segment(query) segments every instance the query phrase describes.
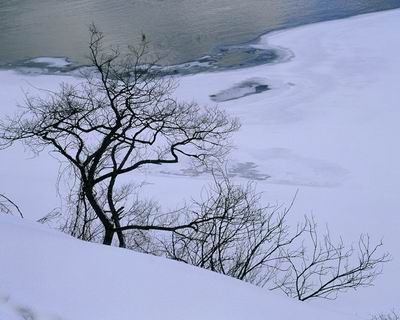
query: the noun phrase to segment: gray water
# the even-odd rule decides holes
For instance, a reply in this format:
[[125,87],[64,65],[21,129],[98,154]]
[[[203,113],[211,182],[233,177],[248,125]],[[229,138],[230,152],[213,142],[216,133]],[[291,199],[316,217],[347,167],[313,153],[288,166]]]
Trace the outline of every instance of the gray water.
[[94,21],[99,28],[107,34],[109,43],[121,46],[138,43],[143,32],[150,42],[154,53],[163,57],[162,63],[170,64],[193,60],[221,49],[226,45],[243,43],[251,40],[263,33],[273,30],[364,13],[400,7],[400,0],[35,0],[0,0],[0,65],[38,56],[60,56],[67,57],[79,63],[84,63],[88,39],[87,26]]

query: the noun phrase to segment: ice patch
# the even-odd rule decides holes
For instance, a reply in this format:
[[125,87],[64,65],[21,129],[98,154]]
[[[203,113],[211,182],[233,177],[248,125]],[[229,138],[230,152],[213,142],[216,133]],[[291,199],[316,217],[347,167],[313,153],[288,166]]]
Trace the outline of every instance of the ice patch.
[[34,58],[27,61],[25,63],[29,64],[31,63],[38,64],[42,64],[48,66],[46,67],[59,68],[63,68],[72,64],[67,58],[46,57],[36,57],[38,58]]
[[31,59],[19,61],[5,66],[1,66],[2,69],[13,70],[19,73],[31,75],[35,75],[64,74],[71,73],[84,67],[75,64],[67,58],[63,57],[37,57]]
[[[232,162],[227,169],[229,177],[238,177],[247,179],[252,180],[265,180],[270,177],[268,174],[262,173],[259,169],[258,165],[253,162]],[[192,177],[197,177],[202,175],[206,175],[211,173],[211,171],[204,168],[192,167],[189,167],[176,170],[160,170],[159,173],[167,175],[181,176]]]
[[255,43],[247,43],[249,44],[230,46],[222,46],[215,49],[209,54],[197,60],[175,65],[163,66],[159,66],[159,70],[166,74],[173,74],[184,75],[195,74],[203,72],[208,72],[230,70],[238,69],[266,64],[271,64],[283,62],[291,59],[293,55],[289,49],[284,48],[260,46]]
[[265,180],[270,178],[270,175],[260,172],[259,167],[253,162],[239,162],[235,164],[229,169],[229,175],[234,177],[237,176],[243,178],[245,178],[251,180]]
[[265,80],[256,78],[257,79],[249,79],[235,85],[229,89],[223,90],[218,93],[210,95],[211,100],[218,102],[223,102],[237,99],[251,95],[261,93],[265,91],[270,90],[270,87],[265,82]]
[[348,175],[348,171],[336,164],[323,160],[298,155],[289,149],[279,148],[272,148],[270,149],[266,149],[263,153],[263,157],[262,168],[267,172],[270,177],[268,180],[269,183],[278,184],[310,186],[315,187],[334,187],[339,186]]

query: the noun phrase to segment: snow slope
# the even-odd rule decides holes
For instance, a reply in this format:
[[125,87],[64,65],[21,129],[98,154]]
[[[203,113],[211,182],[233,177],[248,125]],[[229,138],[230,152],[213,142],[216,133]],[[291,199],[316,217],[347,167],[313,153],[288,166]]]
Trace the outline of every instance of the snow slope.
[[262,37],[257,45],[263,47],[271,46],[289,49],[294,57],[289,62],[216,74],[202,74],[182,79],[178,95],[205,103],[209,101],[208,95],[223,91],[247,80],[256,78],[269,85],[272,90],[219,104],[241,118],[242,128],[235,137],[236,149],[232,155],[232,162],[251,167],[258,177],[271,176],[265,180],[257,180],[258,189],[264,191],[266,201],[288,202],[299,189],[293,215],[314,214],[321,225],[329,224],[332,234],[341,235],[348,242],[355,241],[360,233],[367,232],[377,240],[382,238],[386,248],[392,255],[393,261],[385,266],[383,275],[377,279],[375,287],[344,294],[335,302],[320,302],[333,308],[355,313],[365,318],[368,314],[400,307],[400,277],[398,273],[400,266],[400,149],[399,145],[400,129],[400,39],[400,10],[370,14],[342,20],[320,23],[274,33]]
[[[181,77],[177,97],[206,104],[213,104],[209,96],[228,91],[242,84],[255,81],[268,86],[270,90],[238,99],[221,102],[220,106],[241,119],[242,127],[234,138],[236,148],[229,161],[239,179],[256,179],[259,191],[265,191],[265,201],[289,202],[296,190],[300,190],[293,211],[294,218],[313,212],[320,224],[329,224],[332,234],[341,234],[346,242],[355,241],[361,232],[369,232],[374,239],[383,238],[386,249],[393,255],[393,261],[385,267],[383,275],[377,279],[375,287],[344,294],[336,301],[314,301],[312,305],[352,314],[366,320],[370,314],[400,308],[399,286],[400,252],[400,195],[400,150],[398,141],[400,134],[400,32],[400,9],[310,25],[262,36],[256,47],[279,47],[291,52],[292,58],[287,62],[219,73],[208,73]],[[47,153],[31,160],[20,146],[0,153],[0,189],[18,202],[31,219],[38,218],[58,204],[55,187],[58,165]],[[149,171],[146,176],[149,186],[144,190],[162,203],[172,206],[186,197],[196,196],[208,179],[207,175],[191,176],[181,167],[165,166],[155,171]],[[12,71],[0,71],[0,85],[1,116],[14,110],[16,101],[21,101],[21,88],[34,89],[29,84],[44,88],[55,88],[60,81],[75,81],[72,77],[23,75]],[[254,305],[272,295],[244,285],[246,293],[233,293],[228,284],[224,293],[204,288],[205,298],[210,302],[217,297],[232,294],[240,301],[254,300]],[[236,315],[243,318],[244,314],[228,307],[230,319]],[[227,312],[223,301],[215,315]],[[21,302],[30,294],[20,289]],[[68,240],[83,251],[87,246]],[[61,265],[66,262],[58,254],[55,258]],[[8,239],[2,246],[6,248],[13,246]],[[263,311],[259,315],[273,307],[265,305]],[[100,288],[95,286],[94,292],[101,292]],[[115,255],[124,255],[115,249]],[[176,266],[165,261],[166,266]],[[46,246],[38,241],[37,246]]]
[[175,320],[202,320],[207,319],[224,320],[293,319],[293,315],[301,315],[301,319],[356,319],[350,317],[329,312],[310,306],[227,277],[172,261],[116,248],[112,248],[80,241],[37,224],[2,215],[0,221],[0,320],[30,319],[41,320],[108,320],[112,319]]

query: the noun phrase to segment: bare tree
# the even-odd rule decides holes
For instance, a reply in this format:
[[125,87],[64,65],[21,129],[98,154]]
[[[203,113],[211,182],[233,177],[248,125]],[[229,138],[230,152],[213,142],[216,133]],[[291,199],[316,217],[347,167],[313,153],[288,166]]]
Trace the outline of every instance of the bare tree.
[[389,254],[380,252],[383,243],[373,245],[368,235],[361,235],[357,248],[346,248],[342,240],[335,244],[328,231],[322,235],[318,233],[316,223],[307,217],[293,229],[289,227],[288,216],[292,208],[293,202],[286,208],[281,206],[260,206],[261,199],[251,184],[244,187],[233,184],[226,175],[218,176],[214,175],[214,182],[201,201],[194,201],[185,212],[186,221],[199,221],[194,228],[176,230],[170,234],[147,234],[148,238],[136,250],[159,255],[237,278],[271,290],[281,289],[289,296],[304,301],[313,298],[335,299],[340,292],[372,285],[375,279],[381,272],[382,264],[389,260]]
[[335,299],[340,292],[361,287],[371,286],[376,277],[381,273],[383,263],[389,261],[390,258],[388,253],[379,253],[383,243],[372,245],[369,235],[361,235],[359,239],[357,248],[349,247],[347,249],[342,240],[336,243],[331,238],[329,231],[322,236],[318,233],[316,224],[313,219],[308,219],[308,238],[303,239],[300,249],[301,254],[296,256],[285,254],[283,256],[287,264],[287,272],[278,275],[277,279],[275,279],[276,286],[273,288],[278,288],[282,290],[289,296],[297,298],[302,301],[315,298]]
[[16,211],[20,216],[21,218],[25,218],[24,217],[21,210],[20,210],[19,206],[8,197],[3,194],[0,194],[0,212],[2,212],[6,214],[12,214]]
[[266,285],[281,269],[283,260],[283,249],[288,248],[284,253],[295,256],[300,253],[291,250],[290,246],[305,230],[305,224],[299,224],[292,233],[286,219],[291,207],[285,208],[278,206],[260,206],[260,194],[257,194],[251,184],[244,187],[233,184],[225,175],[221,178],[214,176],[214,184],[208,191],[203,200],[194,202],[190,208],[189,220],[196,219],[202,221],[195,229],[186,229],[173,232],[170,237],[161,241],[163,245],[162,250],[167,257],[227,275],[262,286]]
[[[136,206],[129,205],[130,184],[123,184],[121,177],[131,173],[145,166],[177,163],[183,157],[205,164],[224,155],[229,148],[227,140],[232,132],[238,129],[238,122],[218,108],[201,107],[195,103],[179,102],[171,96],[176,84],[170,78],[162,77],[157,74],[152,64],[147,61],[146,42],[139,48],[129,48],[129,52],[123,55],[116,49],[103,48],[103,34],[97,30],[95,26],[90,27],[89,59],[92,68],[78,84],[62,84],[59,92],[47,92],[46,97],[27,96],[21,113],[1,124],[0,137],[3,147],[7,147],[17,141],[21,141],[32,147],[37,152],[46,149],[56,152],[67,162],[74,175],[79,181],[75,196],[78,206],[75,218],[69,221],[73,224],[81,224],[82,238],[90,239],[102,235],[104,244],[111,245],[116,234],[121,247],[126,247],[125,234],[128,230],[154,230],[173,231],[186,228],[193,228],[193,224],[177,225],[164,225],[159,218],[144,224],[137,220]],[[102,233],[90,223],[92,229],[86,229],[93,218],[102,225]]]

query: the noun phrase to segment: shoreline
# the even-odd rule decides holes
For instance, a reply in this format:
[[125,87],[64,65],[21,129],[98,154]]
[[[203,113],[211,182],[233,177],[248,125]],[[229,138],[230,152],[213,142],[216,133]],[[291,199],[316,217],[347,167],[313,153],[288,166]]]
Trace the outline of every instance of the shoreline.
[[[194,60],[190,60],[175,64],[155,65],[164,75],[175,75],[180,76],[191,75],[210,72],[220,72],[250,68],[268,64],[269,65],[290,61],[294,56],[289,48],[279,48],[272,46],[259,49],[259,45],[262,39],[271,35],[296,29],[315,25],[365,16],[383,13],[390,11],[400,10],[400,6],[399,8],[379,10],[336,18],[301,24],[274,29],[262,33],[250,40],[241,43],[225,45],[218,45],[212,49],[207,55]],[[66,56],[36,56],[9,63],[0,63],[0,71],[5,70],[15,70],[23,74],[48,75],[68,75],[76,76],[80,69],[84,69],[89,66],[85,64],[79,64]],[[41,62],[36,63],[33,61],[38,59],[53,60],[58,60],[65,65],[60,67]],[[223,61],[237,55],[244,54],[243,58],[239,57],[238,61],[227,65]]]

